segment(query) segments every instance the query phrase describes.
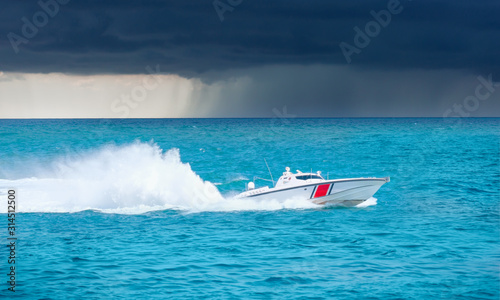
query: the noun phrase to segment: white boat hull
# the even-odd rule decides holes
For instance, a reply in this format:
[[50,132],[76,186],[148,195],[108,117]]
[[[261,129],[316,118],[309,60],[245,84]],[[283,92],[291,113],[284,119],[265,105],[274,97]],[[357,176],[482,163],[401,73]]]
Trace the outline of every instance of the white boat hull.
[[316,204],[321,205],[338,205],[355,206],[365,201],[373,196],[379,189],[382,185],[389,181],[389,178],[353,178],[349,179],[325,180],[321,182],[314,183],[298,186],[278,188],[264,188],[247,191],[238,196],[261,200],[271,200],[284,201],[293,198],[300,198],[307,199]]

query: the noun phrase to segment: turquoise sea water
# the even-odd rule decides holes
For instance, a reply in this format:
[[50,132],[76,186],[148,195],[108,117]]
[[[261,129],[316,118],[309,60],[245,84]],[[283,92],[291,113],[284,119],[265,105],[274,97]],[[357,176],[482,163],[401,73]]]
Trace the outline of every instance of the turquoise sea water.
[[[500,290],[500,119],[274,119],[90,120],[0,120],[0,211],[4,226],[0,233],[4,250],[0,252],[0,295],[12,298],[35,299],[100,299],[104,298],[167,299],[499,299]],[[254,176],[269,178],[265,158],[276,180],[287,165],[293,170],[318,171],[331,178],[391,176],[391,181],[382,187],[367,206],[354,208],[321,208],[304,201],[291,200],[283,203],[233,199]],[[15,188],[17,199],[16,230],[16,293],[8,291],[7,192]]]

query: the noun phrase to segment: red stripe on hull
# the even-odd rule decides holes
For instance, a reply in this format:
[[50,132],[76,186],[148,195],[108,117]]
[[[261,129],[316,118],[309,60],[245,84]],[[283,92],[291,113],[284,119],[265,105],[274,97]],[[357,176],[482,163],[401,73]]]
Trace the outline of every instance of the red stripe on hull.
[[323,184],[318,186],[315,193],[313,197],[314,198],[322,197],[327,195],[330,185],[331,184]]

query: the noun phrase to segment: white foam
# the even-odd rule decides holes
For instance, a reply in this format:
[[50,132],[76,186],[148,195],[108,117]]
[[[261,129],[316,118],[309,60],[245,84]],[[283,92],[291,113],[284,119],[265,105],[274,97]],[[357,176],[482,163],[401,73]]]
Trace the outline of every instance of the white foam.
[[370,197],[365,201],[355,206],[359,208],[360,208],[372,206],[377,205],[377,199],[373,197]]
[[[283,202],[273,201],[258,201],[251,199],[236,199],[232,197],[223,197],[213,183],[203,180],[193,172],[189,164],[181,162],[178,149],[174,149],[164,152],[155,144],[138,142],[125,146],[107,146],[98,150],[55,160],[47,167],[37,170],[28,168],[24,178],[15,180],[0,179],[0,194],[5,194],[8,188],[15,188],[18,201],[17,212],[74,212],[91,209],[109,213],[137,214],[155,210],[176,209],[195,212],[210,211],[268,210],[315,208],[319,207],[306,200],[290,199]],[[0,212],[4,214],[7,210],[6,205],[1,205]],[[241,180],[245,178],[238,176],[235,180]]]

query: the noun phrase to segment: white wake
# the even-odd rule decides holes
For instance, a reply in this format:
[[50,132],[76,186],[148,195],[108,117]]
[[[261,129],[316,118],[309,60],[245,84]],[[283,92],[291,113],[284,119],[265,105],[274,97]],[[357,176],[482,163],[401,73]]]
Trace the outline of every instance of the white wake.
[[[16,191],[18,212],[74,212],[91,209],[111,213],[137,214],[149,211],[171,209],[184,210],[194,212],[215,211],[266,210],[318,208],[318,206],[304,199],[289,199],[283,202],[273,201],[258,201],[251,199],[236,199],[229,196],[225,198],[211,182],[203,180],[193,171],[188,163],[182,163],[177,149],[172,149],[165,152],[155,144],[137,142],[126,146],[108,146],[80,155],[56,159],[46,167],[25,171],[28,175],[20,179],[0,179],[0,198],[7,197],[7,190],[13,187]],[[0,205],[0,213],[7,213],[7,205]]]

